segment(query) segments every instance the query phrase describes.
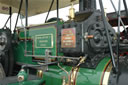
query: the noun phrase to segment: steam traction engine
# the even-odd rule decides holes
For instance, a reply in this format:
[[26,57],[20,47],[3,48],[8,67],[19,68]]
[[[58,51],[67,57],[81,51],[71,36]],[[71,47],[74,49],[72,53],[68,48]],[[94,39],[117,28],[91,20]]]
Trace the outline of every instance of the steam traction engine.
[[[124,79],[128,78],[127,58],[122,59],[117,66],[116,61],[118,64],[118,59],[115,59],[117,46],[117,38],[118,38],[114,30],[111,26],[107,21],[103,8],[102,0],[100,0],[101,10],[102,11],[96,10],[96,1],[94,0],[79,0],[79,9],[80,11],[74,15],[74,10],[73,6],[70,10],[70,20],[65,22],[57,18],[57,21],[53,22],[50,22],[42,25],[36,26],[31,26],[26,28],[28,29],[21,28],[15,31],[13,39],[15,41],[12,43],[13,47],[15,62],[17,66],[17,69],[20,65],[22,69],[19,72],[17,76],[12,77],[4,78],[0,82],[2,85],[7,84],[12,85],[16,85],[20,84],[25,85],[31,84],[36,85],[41,85],[39,84],[46,85],[127,85],[128,81]],[[12,79],[11,81],[8,79]]]

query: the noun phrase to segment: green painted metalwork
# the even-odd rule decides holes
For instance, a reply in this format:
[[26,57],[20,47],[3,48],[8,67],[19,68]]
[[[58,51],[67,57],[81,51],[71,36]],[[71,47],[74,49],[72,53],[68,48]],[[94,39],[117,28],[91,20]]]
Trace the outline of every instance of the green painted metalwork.
[[96,69],[90,69],[84,68],[80,68],[77,78],[77,82],[76,80],[77,84],[78,85],[100,85],[102,75],[106,66],[110,60],[110,58],[109,57],[105,57],[98,65]]
[[35,47],[38,48],[53,48],[53,34],[43,34],[39,35],[36,35],[36,36],[35,39],[36,37],[35,42]]
[[[110,60],[110,59],[109,57],[105,57],[98,65],[96,69],[80,68],[78,73],[76,81],[76,85],[100,85],[101,77],[103,73],[103,69],[104,70],[106,65],[107,65]],[[44,72],[43,79],[46,80],[46,84],[44,85],[62,85],[62,80],[65,75],[67,81],[67,77],[66,73],[57,66],[49,66],[49,70],[48,72]],[[70,74],[72,67],[63,65],[62,67],[67,71],[70,73],[68,74]]]
[[[13,47],[14,53],[15,61],[18,62],[26,64],[37,64],[36,62],[32,62],[32,57],[27,57],[24,55],[40,55],[44,56],[45,54],[45,50],[47,49],[51,50],[51,52],[52,56],[63,55],[63,53],[57,53],[57,35],[57,28],[53,25],[41,25],[43,26],[33,27],[27,30],[27,52],[23,52],[25,51],[25,41],[24,43],[25,38],[24,33],[24,29],[19,29],[18,31],[19,43]],[[61,64],[62,68],[63,68],[68,72],[68,75],[63,70],[56,65],[54,65],[48,66],[48,71],[43,73],[43,78],[40,80],[23,81],[22,83],[8,84],[11,85],[19,85],[19,84],[23,85],[27,85],[31,84],[34,85],[38,85],[41,83],[39,82],[45,81],[45,85],[62,85],[63,78],[65,77],[67,83],[68,81],[68,76],[71,72],[73,67],[69,66],[68,66]],[[104,59],[100,61],[100,62],[96,68],[96,69],[83,68],[79,68],[79,72],[78,70],[76,81],[76,85],[100,85],[102,75],[104,70],[106,66],[110,60],[110,57],[105,57]]]
[[[110,61],[110,58],[109,57],[105,57],[98,65],[96,69],[80,68],[77,75],[76,81],[76,85],[100,85],[102,75],[105,68]],[[49,70],[48,71],[43,73],[43,77],[42,80],[25,81],[24,82],[23,81],[21,85],[28,85],[32,84],[33,85],[40,85],[38,84],[42,81],[45,81],[45,85],[62,85],[63,77],[67,78],[66,79],[67,82],[68,80],[68,75],[56,65],[52,65],[54,66],[49,66]],[[71,66],[66,66],[61,64],[62,68],[64,68],[68,73],[70,75],[72,68]],[[19,85],[19,83],[14,83],[16,84],[8,84],[11,85]]]
[[24,78],[23,81],[26,81],[28,77],[28,76],[25,70],[23,68],[18,74],[17,76],[20,77],[22,76]]
[[[44,42],[50,45],[51,43],[52,42],[53,42],[53,46],[51,48],[50,46],[52,53],[55,57],[56,53],[56,27],[54,26],[49,26],[45,27],[41,26],[39,27],[35,27],[33,30],[33,28],[28,30],[27,35],[28,33],[27,38],[33,40],[30,42],[32,42],[34,46],[33,51],[34,51],[34,55],[45,55],[45,51],[48,47],[49,48],[49,46],[47,47],[48,46],[46,46],[42,48],[38,48],[36,44],[40,44],[36,42],[39,42],[36,40],[40,40],[36,38],[43,38],[45,34],[45,37],[48,37],[48,35],[52,35],[49,37],[52,39],[51,42],[45,41],[47,42]],[[19,34],[20,39],[24,39],[25,37],[24,36],[24,32],[22,29]],[[44,43],[43,41],[42,43]],[[31,46],[32,48],[32,45]]]
[[[46,26],[42,26],[31,28],[28,30],[27,31],[27,38],[25,39],[29,40],[27,42],[27,50],[26,55],[40,55],[44,56],[45,54],[45,50],[48,49],[51,51],[52,55],[52,56],[56,56],[57,55],[56,51],[57,53],[56,38],[56,27],[53,25],[50,25]],[[25,51],[24,53],[25,49],[25,44],[24,40],[25,38],[24,33],[25,35],[24,30],[25,29],[20,29],[19,31],[19,35],[18,33],[20,41],[17,46],[16,44],[13,49],[14,49],[14,55],[17,63],[18,62],[29,64],[37,64],[33,62],[32,61],[32,57],[27,57],[24,55]]]
[[[37,64],[34,62],[32,62],[32,57],[25,57],[24,54],[24,48],[25,50],[24,45],[25,47],[24,42],[19,42],[19,44],[17,45],[15,45],[14,49],[13,47],[14,53],[15,61],[18,62],[29,64]],[[27,45],[32,45],[30,43]],[[30,47],[29,48],[30,50]]]

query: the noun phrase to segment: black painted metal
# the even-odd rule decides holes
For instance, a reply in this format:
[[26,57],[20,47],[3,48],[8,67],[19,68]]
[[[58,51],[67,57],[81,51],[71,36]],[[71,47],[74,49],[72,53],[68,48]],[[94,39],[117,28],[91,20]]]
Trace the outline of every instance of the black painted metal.
[[114,72],[116,73],[117,71],[116,70],[117,68],[115,62],[115,58],[114,57],[112,45],[109,37],[109,34],[107,26],[107,21],[105,15],[104,9],[103,5],[102,0],[99,0],[101,11],[103,22],[105,28],[107,40],[108,42],[110,53],[111,58]]
[[26,25],[25,23],[26,28],[28,25],[28,0],[24,0],[26,1],[25,6],[25,16],[26,14],[25,18],[26,22],[25,21]]
[[120,57],[119,69],[120,69],[118,73],[119,74],[114,74],[112,70],[109,78],[108,85],[128,85],[128,65],[127,67],[128,63],[128,61],[127,63],[128,59],[127,56],[123,57],[124,56]]
[[54,0],[52,0],[51,4],[46,17],[45,22],[46,23],[50,12],[54,2]]
[[15,26],[14,31],[15,32],[17,26],[18,20],[21,10],[23,2],[23,0],[21,0],[18,13]]
[[9,11],[10,19],[10,30],[11,30],[12,18],[12,7],[9,7]]
[[11,22],[12,10],[10,6],[9,8],[9,16],[6,22],[5,23],[3,28],[6,27],[7,24],[10,18],[10,30],[11,28]]
[[79,11],[91,10],[95,10],[96,8],[96,0],[79,0]]
[[59,0],[57,0],[56,4],[57,8],[56,6],[57,10],[57,25],[59,21]]
[[5,28],[7,24],[10,19],[10,30],[11,28],[11,21],[12,13],[12,9],[13,8],[9,7],[9,16],[3,27],[4,30],[4,26]]
[[[105,57],[103,56],[110,56],[108,50],[109,50],[108,45],[107,39],[106,36],[105,28],[103,22],[101,18],[101,12],[99,11],[94,11],[90,14],[90,12],[88,17],[87,14],[88,14],[87,12],[83,13],[79,13],[79,17],[82,18],[79,22],[79,19],[76,23],[75,21],[65,23],[62,25],[60,25],[58,31],[57,29],[58,35],[58,39],[57,37],[58,42],[57,46],[58,48],[58,52],[63,53],[65,57],[66,56],[76,57],[83,56],[86,54],[88,54],[88,57],[86,63],[80,65],[82,66],[79,67],[95,68],[97,68],[96,67],[100,61],[101,60]],[[75,32],[76,42],[74,43],[76,43],[74,48],[70,47],[71,48],[65,47],[66,48],[61,47],[61,44],[62,30],[68,29],[72,29],[70,28],[74,28]],[[111,40],[112,46],[111,44],[112,48],[115,46],[116,42],[116,40],[113,40],[114,36],[116,36],[116,34],[114,30],[110,25],[111,24],[107,23],[107,28],[109,31],[109,37]],[[72,61],[74,62],[66,62],[66,64],[70,65],[74,65],[75,67],[75,60]],[[87,39],[86,36],[86,32],[88,36],[89,35],[93,35],[94,37],[91,39]]]
[[[7,53],[7,54],[9,57],[9,62],[8,60],[9,64],[9,67],[8,76],[12,76],[13,74],[14,69],[14,65],[15,61],[14,63],[14,58],[12,46],[11,45]],[[11,41],[12,41],[12,40],[11,39]]]
[[4,28],[4,26],[5,28],[11,16],[9,16],[5,24],[4,25],[3,30]]
[[119,47],[120,41],[120,25],[121,17],[120,19],[121,11],[120,13],[121,5],[121,0],[119,0],[118,7],[118,26],[117,39],[117,66],[119,71],[119,61],[120,51],[119,53],[120,45]]
[[[13,52],[11,52],[12,53],[10,54],[9,50],[10,51],[11,48],[11,51],[12,51],[11,45],[11,33],[10,29],[6,28],[7,29],[1,29],[0,32],[1,35],[0,36],[5,36],[0,38],[3,38],[5,41],[0,43],[1,46],[0,51],[0,63],[2,63],[4,70],[7,76],[10,75],[11,75],[11,74],[13,70],[13,65],[14,61],[13,60],[13,56],[11,55],[13,53]],[[5,42],[6,40],[8,42]],[[1,47],[4,46],[4,48]]]

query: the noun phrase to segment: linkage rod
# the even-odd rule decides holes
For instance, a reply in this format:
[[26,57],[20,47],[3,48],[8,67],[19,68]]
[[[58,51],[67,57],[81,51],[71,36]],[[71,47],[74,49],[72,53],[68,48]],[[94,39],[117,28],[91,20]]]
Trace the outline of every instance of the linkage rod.
[[118,27],[117,40],[117,59],[118,57],[117,61],[118,71],[119,69],[119,60],[120,52],[119,54],[120,45],[119,47],[120,41],[120,22],[121,18],[120,17],[121,13],[120,8],[121,10],[121,0],[119,0],[118,7]]
[[21,0],[18,13],[15,26],[14,31],[16,30],[17,25],[19,16],[21,11],[23,0]]
[[99,0],[101,11],[103,22],[105,29],[106,33],[107,37],[106,35],[107,39],[110,52],[111,60],[112,60],[113,70],[115,73],[117,72],[116,69],[117,68],[115,63],[115,59],[113,53],[112,45],[109,37],[109,33],[107,27],[107,21],[105,15],[104,9],[103,5],[102,0]]

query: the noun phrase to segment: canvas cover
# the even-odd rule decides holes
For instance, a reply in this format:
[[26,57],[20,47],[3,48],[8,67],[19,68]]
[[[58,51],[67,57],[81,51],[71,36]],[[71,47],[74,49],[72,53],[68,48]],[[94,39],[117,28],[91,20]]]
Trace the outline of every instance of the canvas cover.
[[[28,7],[28,15],[31,16],[46,12],[47,12],[49,8],[52,1],[53,0],[28,0],[28,4],[29,2]],[[17,13],[19,8],[20,2],[20,0],[0,0],[0,13],[4,14],[8,14],[9,12],[9,7],[11,6],[12,7],[12,11],[13,13]],[[71,5],[71,0],[59,0],[59,8],[61,8]],[[25,0],[23,0],[23,3],[21,12],[24,16],[25,14]],[[53,5],[52,10],[55,10],[56,8],[56,0],[54,0],[54,4]],[[78,0],[75,0],[74,2],[75,4],[78,3]]]

